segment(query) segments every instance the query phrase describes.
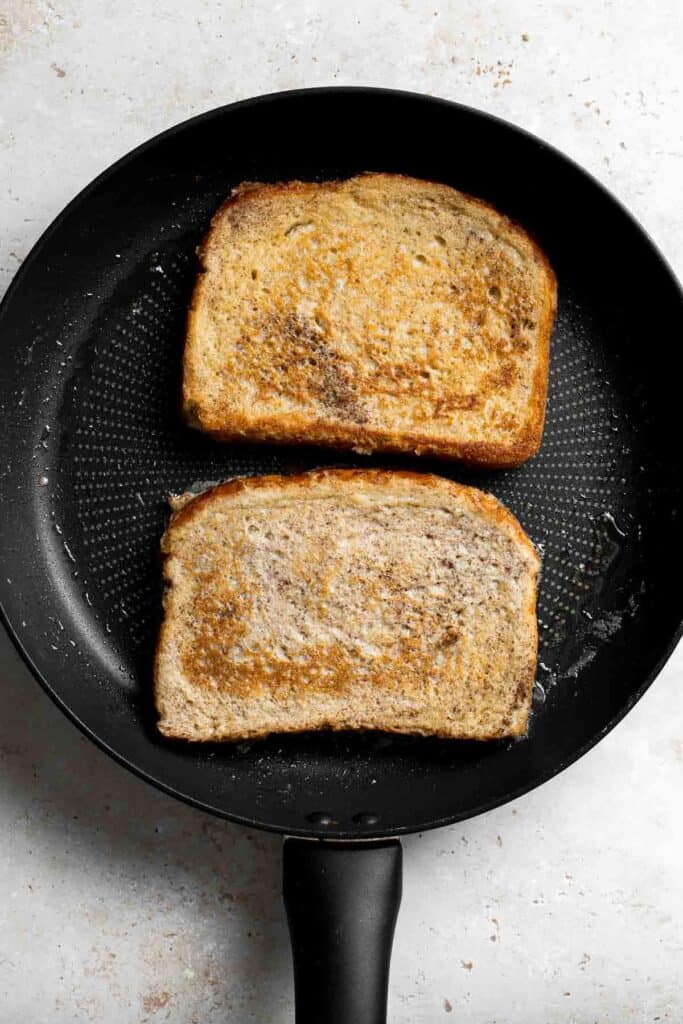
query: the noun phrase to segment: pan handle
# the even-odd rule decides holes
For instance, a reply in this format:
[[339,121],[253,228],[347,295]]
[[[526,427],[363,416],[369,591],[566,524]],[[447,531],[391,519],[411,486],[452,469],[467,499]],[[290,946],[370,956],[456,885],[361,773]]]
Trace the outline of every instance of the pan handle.
[[391,947],[402,891],[402,849],[399,840],[339,843],[288,838],[284,845],[283,891],[293,950],[296,1014],[296,1024],[385,1024]]

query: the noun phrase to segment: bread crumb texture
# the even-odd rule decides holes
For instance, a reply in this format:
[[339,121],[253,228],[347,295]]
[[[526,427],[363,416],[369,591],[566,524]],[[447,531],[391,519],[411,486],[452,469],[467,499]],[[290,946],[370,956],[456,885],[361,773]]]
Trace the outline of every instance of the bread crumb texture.
[[202,249],[202,265],[189,316],[183,382],[185,415],[191,424],[224,439],[301,440],[349,448],[430,453],[490,466],[516,465],[535,452],[541,440],[546,400],[549,341],[556,304],[556,281],[545,257],[527,233],[487,205],[446,186],[396,175],[368,174],[340,182],[283,184],[239,189],[218,211]]
[[520,735],[526,731],[536,660],[537,633],[535,611],[538,556],[514,517],[489,495],[434,476],[400,472],[329,470],[292,477],[264,477],[230,481],[188,502],[174,516],[164,538],[165,614],[157,649],[155,681],[160,730],[167,736],[196,740],[233,739],[318,728],[371,729],[478,739]]

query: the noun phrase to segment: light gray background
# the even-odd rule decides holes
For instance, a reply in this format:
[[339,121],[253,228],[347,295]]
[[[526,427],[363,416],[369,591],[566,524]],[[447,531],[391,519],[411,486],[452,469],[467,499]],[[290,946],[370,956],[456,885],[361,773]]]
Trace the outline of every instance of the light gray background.
[[[0,7],[0,292],[5,288],[36,238],[69,199],[109,163],[151,135],[193,114],[252,94],[319,84],[376,84],[429,92],[492,111],[545,137],[593,172],[633,209],[679,273],[683,270],[681,53],[683,49],[683,6],[679,0],[624,2],[389,2],[258,2],[187,0],[134,4],[128,0],[4,0]],[[0,1022],[48,1022],[284,1022],[292,1020],[290,961],[279,891],[280,841],[207,818],[144,786],[87,743],[34,684],[2,636],[0,654]],[[475,1024],[589,1024],[682,1020],[683,699],[680,650],[630,717],[591,754],[540,791],[467,824],[406,840],[405,895],[395,942],[390,1019],[398,1024],[453,1020]],[[316,125],[292,125],[293,136]]]

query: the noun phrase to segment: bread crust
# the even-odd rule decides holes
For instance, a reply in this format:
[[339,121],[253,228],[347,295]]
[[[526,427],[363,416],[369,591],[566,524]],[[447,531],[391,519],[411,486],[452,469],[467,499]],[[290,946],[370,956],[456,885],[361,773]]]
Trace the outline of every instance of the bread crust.
[[[262,185],[250,183],[238,187],[218,209],[199,251],[200,268],[188,313],[183,365],[183,412],[188,423],[223,442],[243,442],[307,443],[361,452],[381,451],[433,456],[487,468],[510,468],[519,465],[538,451],[542,438],[547,398],[550,340],[557,304],[557,283],[549,261],[536,241],[519,225],[483,201],[439,183],[421,181],[402,175],[372,173],[345,180],[318,183],[296,181]],[[493,440],[483,429],[481,438],[464,440],[457,436],[457,429],[449,436],[439,436],[414,424],[407,429],[387,423],[362,423],[313,415],[309,408],[271,415],[256,411],[245,413],[235,408],[207,406],[202,377],[202,316],[211,272],[208,267],[210,256],[226,224],[236,211],[250,210],[268,198],[309,196],[323,188],[331,192],[342,190],[351,183],[367,179],[390,188],[396,182],[422,187],[427,184],[445,199],[456,197],[491,217],[508,238],[516,239],[532,259],[544,282],[537,311],[539,319],[536,329],[533,379],[523,421],[517,424],[512,438],[503,442]]]
[[172,516],[169,525],[162,538],[161,549],[164,554],[170,541],[171,531],[180,526],[190,524],[200,510],[222,496],[257,495],[261,492],[275,490],[282,494],[299,494],[303,500],[306,494],[322,484],[328,484],[335,490],[347,483],[354,483],[363,487],[384,487],[390,490],[407,486],[421,488],[428,495],[440,494],[457,498],[467,503],[473,509],[485,514],[498,525],[511,533],[539,569],[540,561],[537,551],[514,515],[492,494],[435,474],[404,470],[340,468],[323,468],[285,476],[274,474],[260,476],[232,478],[196,495],[191,495]]

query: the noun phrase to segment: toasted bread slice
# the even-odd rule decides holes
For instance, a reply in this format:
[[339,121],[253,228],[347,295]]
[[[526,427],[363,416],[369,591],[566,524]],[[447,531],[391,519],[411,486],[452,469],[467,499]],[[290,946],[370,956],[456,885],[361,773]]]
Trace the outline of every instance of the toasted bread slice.
[[444,185],[388,174],[369,174],[339,182],[241,186],[216,214],[201,251],[201,268],[189,314],[184,360],[183,399],[187,421],[220,439],[310,443],[369,451],[414,452],[461,459],[467,463],[493,467],[516,466],[534,453],[540,444],[545,411],[550,337],[556,304],[556,283],[546,258],[525,231],[487,205]]
[[329,470],[296,476],[236,479],[190,499],[176,512],[164,537],[165,613],[156,655],[155,684],[160,731],[167,736],[192,740],[226,740],[313,729],[371,729],[459,738],[486,739],[522,735],[527,727],[537,650],[535,607],[539,558],[516,519],[491,496],[437,477],[404,472]]

